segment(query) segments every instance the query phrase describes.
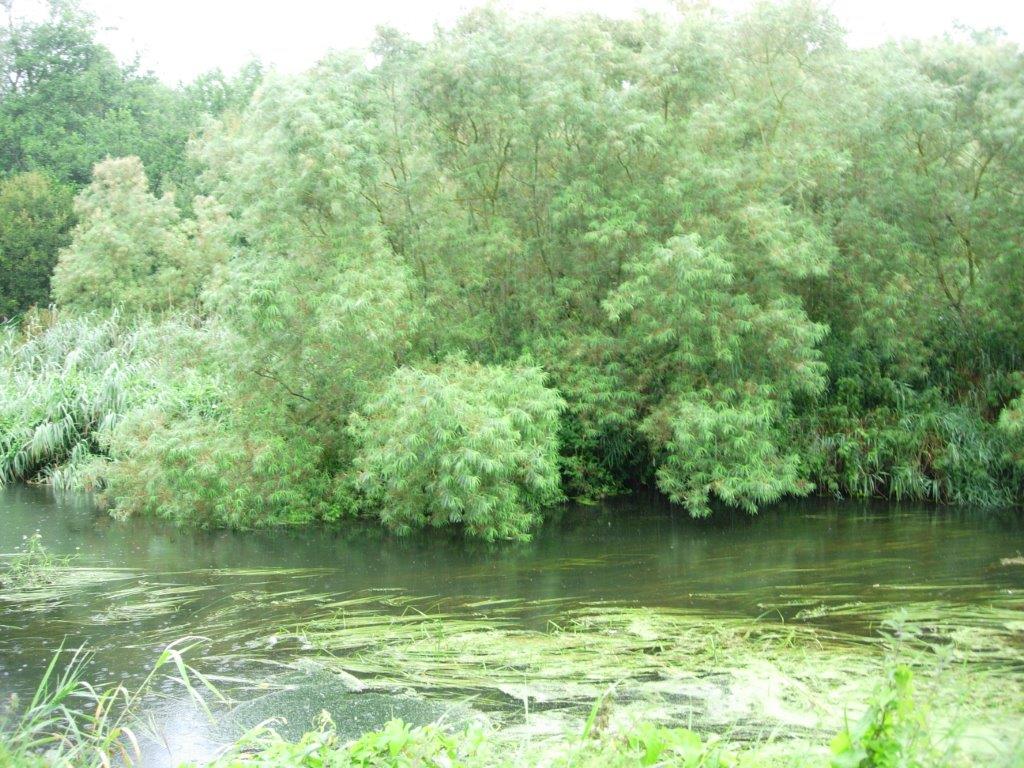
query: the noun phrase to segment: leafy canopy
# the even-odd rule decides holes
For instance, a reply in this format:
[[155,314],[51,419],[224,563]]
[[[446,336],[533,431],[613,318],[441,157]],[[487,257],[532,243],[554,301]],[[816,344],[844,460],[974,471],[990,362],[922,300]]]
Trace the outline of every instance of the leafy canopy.
[[525,538],[535,522],[540,507],[559,499],[557,424],[562,402],[556,391],[546,386],[540,369],[482,365],[451,360],[428,369],[400,368],[391,377],[380,396],[368,403],[352,428],[360,447],[355,463],[359,483],[373,501],[385,526],[402,532],[425,526],[459,526],[471,535],[490,540]]

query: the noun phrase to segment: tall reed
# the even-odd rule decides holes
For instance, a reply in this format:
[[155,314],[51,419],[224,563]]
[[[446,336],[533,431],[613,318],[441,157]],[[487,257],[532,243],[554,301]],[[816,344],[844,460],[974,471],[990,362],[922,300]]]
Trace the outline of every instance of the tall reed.
[[187,637],[170,644],[160,653],[147,676],[137,687],[130,689],[121,684],[99,689],[85,680],[84,673],[91,655],[82,649],[73,650],[69,661],[62,668],[60,662],[66,652],[63,647],[54,654],[28,704],[23,708],[14,696],[7,712],[0,714],[0,766],[46,766],[54,768],[108,768],[113,765],[132,766],[141,759],[139,715],[141,703],[168,669],[195,701],[205,709],[205,701],[193,681],[199,682],[212,693],[219,696],[212,684],[185,662],[184,656],[203,642],[202,638]]

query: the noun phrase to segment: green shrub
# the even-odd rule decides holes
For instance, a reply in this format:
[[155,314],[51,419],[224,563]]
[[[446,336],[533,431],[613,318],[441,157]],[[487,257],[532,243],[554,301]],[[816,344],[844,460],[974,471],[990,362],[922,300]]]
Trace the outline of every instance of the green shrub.
[[1013,435],[984,419],[969,407],[952,405],[935,396],[913,396],[899,403],[862,410],[835,405],[821,408],[811,417],[794,422],[794,440],[800,447],[810,475],[822,490],[835,495],[853,497],[887,497],[899,500],[921,500],[987,507],[1015,504],[1021,499],[1023,466],[1014,465],[1013,456]]
[[544,341],[535,352],[566,402],[561,416],[559,437],[562,480],[566,494],[583,501],[591,501],[622,492],[629,486],[650,481],[652,462],[646,439],[639,429],[638,409],[642,403],[642,395],[629,386],[627,368],[614,354],[614,346],[601,336],[586,336],[581,338],[564,338]]
[[248,528],[309,523],[315,520],[333,519],[350,506],[337,482],[321,468],[322,449],[306,440],[266,430],[245,428],[224,417],[171,414],[152,408],[136,413],[117,430],[113,459],[101,470],[106,487],[100,501],[110,506],[116,515],[149,514],[182,523],[211,527]]
[[862,716],[856,722],[848,722],[832,742],[831,768],[926,768],[934,765],[935,747],[926,728],[923,713],[915,704],[912,695],[912,671],[906,666],[900,665],[891,670],[885,683]]
[[719,393],[695,393],[679,396],[657,410],[644,422],[644,430],[659,451],[661,460],[657,475],[658,486],[673,502],[684,504],[693,517],[705,517],[711,513],[709,502],[712,495],[724,502],[754,514],[761,505],[772,503],[784,495],[804,495],[814,487],[801,478],[798,453],[782,451],[780,432],[777,428],[777,405],[770,399],[726,391]]
[[107,309],[121,305],[133,309],[162,309],[176,304],[187,291],[190,280],[199,276],[183,274],[187,241],[179,212],[170,196],[158,198],[152,195],[140,160],[136,157],[106,159],[94,166],[92,183],[77,196],[74,207],[79,221],[72,233],[72,243],[61,254],[53,275],[53,292],[58,304],[80,310]]
[[537,520],[540,507],[560,499],[557,431],[562,399],[544,383],[544,374],[537,368],[512,368],[454,361],[430,368],[401,368],[392,375],[380,396],[370,402],[352,424],[360,450],[355,461],[358,480],[385,525],[401,533],[424,526],[460,525],[468,535],[489,539],[524,539]]

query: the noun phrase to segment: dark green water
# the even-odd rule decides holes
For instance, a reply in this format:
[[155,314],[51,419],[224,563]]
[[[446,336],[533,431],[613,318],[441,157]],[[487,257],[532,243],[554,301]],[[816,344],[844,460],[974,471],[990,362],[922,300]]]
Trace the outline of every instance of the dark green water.
[[[1024,552],[1024,525],[1018,513],[995,514],[958,510],[812,501],[788,504],[753,518],[725,514],[708,521],[696,521],[652,498],[630,498],[594,508],[568,508],[551,520],[529,544],[481,545],[437,534],[397,540],[372,528],[237,533],[182,530],[149,521],[117,522],[95,511],[87,498],[56,499],[45,489],[17,487],[0,491],[0,553],[11,553],[37,531],[51,553],[74,556],[73,566],[132,569],[116,579],[89,584],[44,606],[0,603],[0,694],[31,691],[47,658],[60,646],[86,645],[95,652],[91,676],[98,681],[128,680],[140,677],[164,643],[188,633],[211,637],[200,665],[207,672],[242,675],[279,652],[272,643],[253,643],[253,639],[301,624],[310,605],[299,600],[267,598],[275,593],[314,594],[327,598],[401,595],[415,600],[416,609],[480,615],[482,602],[502,600],[502,616],[538,629],[576,606],[598,602],[657,607],[692,607],[712,615],[794,619],[831,604],[886,605],[903,601],[982,605],[1024,593],[1024,567],[1003,565],[1000,561]],[[828,628],[867,633],[873,630],[866,611],[822,615],[814,620]],[[146,594],[166,589],[161,605],[148,608]],[[384,601],[380,610],[409,610]]]

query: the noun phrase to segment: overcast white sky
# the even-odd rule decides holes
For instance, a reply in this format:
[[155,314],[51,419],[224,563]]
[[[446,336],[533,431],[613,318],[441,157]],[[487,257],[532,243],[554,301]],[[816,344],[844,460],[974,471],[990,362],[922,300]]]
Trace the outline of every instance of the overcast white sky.
[[[83,5],[98,17],[105,42],[124,60],[139,52],[144,66],[172,84],[217,67],[231,73],[254,56],[284,71],[299,71],[311,65],[330,48],[366,47],[379,24],[391,24],[419,38],[427,37],[436,21],[446,26],[465,11],[482,3],[466,0],[200,0],[83,0]],[[1024,0],[833,0],[831,6],[849,32],[854,45],[870,45],[889,37],[919,37],[940,34],[958,21],[977,28],[1002,27],[1017,41],[1024,41]],[[638,8],[663,9],[669,6],[667,0],[506,0],[497,4],[513,11],[540,11],[562,15],[591,10],[613,15],[628,15]],[[717,4],[731,11],[750,5],[750,0],[719,0]]]

